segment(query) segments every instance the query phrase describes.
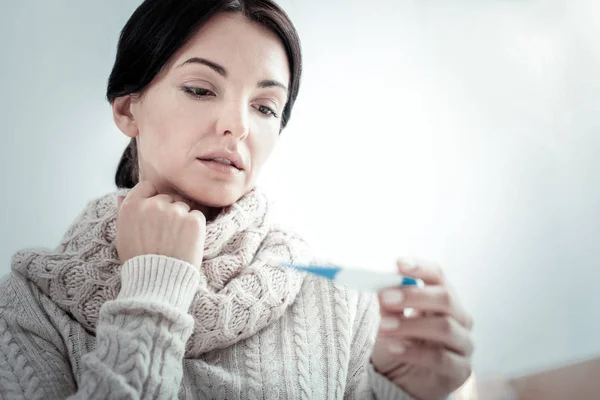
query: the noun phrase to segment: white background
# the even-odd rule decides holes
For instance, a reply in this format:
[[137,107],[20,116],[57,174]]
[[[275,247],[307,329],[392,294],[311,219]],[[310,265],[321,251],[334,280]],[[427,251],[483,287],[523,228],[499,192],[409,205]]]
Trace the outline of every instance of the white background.
[[[299,100],[262,183],[276,201],[279,220],[303,234],[320,254],[337,261],[373,270],[391,270],[396,256],[418,256],[441,262],[476,319],[476,367],[480,374],[513,374],[600,354],[600,298],[599,283],[600,199],[600,3],[594,0],[412,1],[286,0],[281,3],[296,23],[304,44],[305,70]],[[3,187],[0,206],[0,274],[8,273],[11,253],[25,246],[53,247],[88,200],[113,190],[113,174],[127,140],[114,126],[104,95],[120,30],[139,1],[27,0],[12,2],[2,1],[0,16],[0,88],[0,153]]]

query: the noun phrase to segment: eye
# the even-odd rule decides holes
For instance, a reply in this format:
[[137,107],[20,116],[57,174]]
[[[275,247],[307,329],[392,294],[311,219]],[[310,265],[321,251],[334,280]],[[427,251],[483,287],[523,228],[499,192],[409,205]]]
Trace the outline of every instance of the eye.
[[209,97],[213,97],[217,95],[216,94],[210,90],[204,88],[196,87],[182,87],[183,91],[197,98]]
[[271,116],[277,118],[278,116],[275,112],[275,111],[268,107],[264,105],[259,105],[255,107],[260,113],[266,116]]

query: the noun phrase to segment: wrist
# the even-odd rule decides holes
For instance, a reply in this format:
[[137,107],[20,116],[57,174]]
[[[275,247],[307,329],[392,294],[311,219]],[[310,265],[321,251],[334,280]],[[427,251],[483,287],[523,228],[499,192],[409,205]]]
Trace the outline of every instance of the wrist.
[[144,255],[131,258],[124,263],[121,268],[121,289],[116,299],[130,299],[166,303],[187,313],[197,289],[200,278],[199,270],[193,265],[177,259],[160,255]]

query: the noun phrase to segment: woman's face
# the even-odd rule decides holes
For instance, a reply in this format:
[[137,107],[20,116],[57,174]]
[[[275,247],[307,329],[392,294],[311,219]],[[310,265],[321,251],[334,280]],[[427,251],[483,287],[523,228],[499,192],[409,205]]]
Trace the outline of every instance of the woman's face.
[[[113,111],[117,125],[128,137],[137,137],[141,180],[151,180],[162,193],[178,194],[203,206],[220,207],[232,204],[254,187],[256,179],[275,146],[280,130],[282,113],[287,99],[287,88],[290,77],[288,62],[284,48],[277,36],[239,14],[219,14],[212,19],[182,48],[174,56],[141,96],[127,96],[114,100]],[[237,166],[230,166],[224,159],[232,160]]]

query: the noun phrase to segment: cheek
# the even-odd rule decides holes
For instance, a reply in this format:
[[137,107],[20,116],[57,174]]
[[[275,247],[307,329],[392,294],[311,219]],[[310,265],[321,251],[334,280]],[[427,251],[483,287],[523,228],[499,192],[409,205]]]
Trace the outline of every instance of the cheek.
[[272,153],[274,149],[277,142],[278,136],[278,128],[276,132],[266,132],[263,134],[256,137],[252,144],[253,162],[253,168],[256,172],[260,171]]
[[193,145],[198,139],[198,134],[205,131],[208,121],[199,114],[196,110],[190,109],[190,105],[181,101],[175,93],[161,94],[156,97],[153,102],[149,102],[145,111],[145,117],[140,130],[140,134],[156,156],[164,158],[163,162],[172,163],[182,159],[190,150]]

